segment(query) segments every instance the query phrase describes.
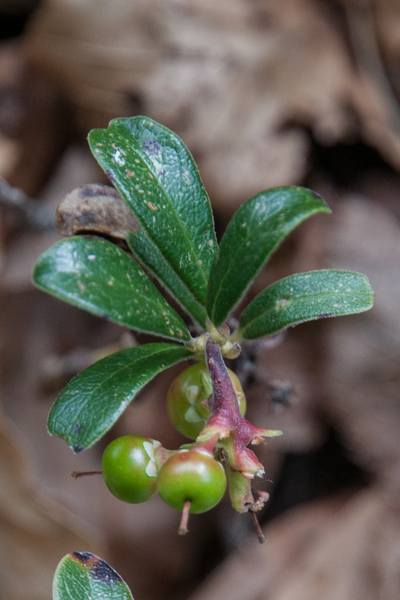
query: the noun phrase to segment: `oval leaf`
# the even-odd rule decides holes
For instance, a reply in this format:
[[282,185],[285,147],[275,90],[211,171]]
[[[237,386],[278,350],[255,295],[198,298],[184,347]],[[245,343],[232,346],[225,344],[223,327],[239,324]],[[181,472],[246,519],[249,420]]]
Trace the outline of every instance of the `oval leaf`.
[[310,190],[299,187],[281,187],[263,192],[252,198],[240,207],[231,220],[222,239],[217,256],[210,275],[207,297],[207,312],[214,325],[219,326],[224,322],[275,249],[290,231],[307,218],[318,212],[330,213],[330,210],[320,196]]
[[134,329],[181,341],[190,341],[190,334],[183,321],[167,302],[151,282],[138,264],[125,252],[110,242],[98,237],[72,237],[59,242],[42,254],[35,265],[34,274],[34,282],[40,288],[71,304],[97,315],[106,317],[118,324]]
[[302,322],[321,318],[346,315],[363,312],[371,308],[373,303],[373,292],[368,280],[365,276],[354,272],[331,270],[321,270],[293,275],[281,280],[268,287],[254,299],[244,311],[240,320],[238,336],[247,339],[254,339],[273,334],[287,327],[296,325]]
[[160,372],[177,363],[193,356],[192,352],[182,346],[166,343],[152,343],[120,351],[97,362],[73,378],[59,396],[51,409],[48,420],[48,430],[50,434],[63,438],[76,453],[89,447],[99,440],[113,425],[140,389]]
[[121,195],[130,206],[146,232],[168,262],[199,302],[204,304],[208,279],[217,246],[210,202],[191,154],[178,136],[168,129],[146,117],[114,119],[107,129],[97,129],[90,131],[88,139],[93,154]]
[[53,584],[53,600],[134,600],[128,587],[119,574],[104,560],[89,552],[73,552],[62,559],[58,565],[54,575]]
[[206,320],[206,312],[203,306],[198,303],[192,294],[165,260],[161,253],[148,237],[145,231],[133,231],[126,236],[126,240],[135,257],[143,264],[144,264],[151,273],[156,276],[166,289],[179,303],[195,321],[205,328]]

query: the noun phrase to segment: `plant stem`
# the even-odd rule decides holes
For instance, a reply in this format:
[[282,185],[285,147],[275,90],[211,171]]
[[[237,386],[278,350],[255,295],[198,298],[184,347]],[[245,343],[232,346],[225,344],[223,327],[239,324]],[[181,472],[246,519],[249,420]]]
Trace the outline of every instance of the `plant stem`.
[[232,425],[242,418],[240,413],[238,400],[234,389],[218,343],[209,336],[206,343],[206,359],[207,365],[211,378],[213,386],[213,393],[208,402],[210,412],[212,416],[217,414],[222,415],[229,419]]
[[188,523],[190,510],[191,502],[190,500],[187,500],[184,505],[182,512],[182,514],[180,524],[178,531],[179,536],[180,535],[186,535],[188,532]]
[[82,471],[75,471],[71,473],[71,477],[75,479],[76,479],[83,476],[93,475],[102,474],[102,470],[100,469],[101,470]]
[[262,531],[256,515],[254,511],[250,509],[250,513],[255,531],[257,535],[260,544],[261,543],[262,544],[266,542],[266,540]]

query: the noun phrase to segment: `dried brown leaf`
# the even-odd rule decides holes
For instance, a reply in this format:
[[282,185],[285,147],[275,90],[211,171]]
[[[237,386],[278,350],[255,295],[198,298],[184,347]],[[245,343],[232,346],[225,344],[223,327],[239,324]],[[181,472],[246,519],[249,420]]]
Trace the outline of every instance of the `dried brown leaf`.
[[141,227],[139,223],[127,205],[114,188],[99,184],[87,184],[74,190],[66,195],[58,207],[56,217],[58,232],[60,236],[70,236],[85,232],[92,232],[120,239],[125,239],[127,233]]

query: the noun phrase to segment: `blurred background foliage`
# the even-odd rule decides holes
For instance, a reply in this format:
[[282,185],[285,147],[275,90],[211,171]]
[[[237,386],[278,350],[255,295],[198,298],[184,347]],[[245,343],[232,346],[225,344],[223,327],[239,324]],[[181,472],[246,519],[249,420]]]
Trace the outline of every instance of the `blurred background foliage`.
[[[400,5],[398,0],[31,0],[0,0],[0,197],[0,597],[10,600],[44,600],[50,598],[52,572],[63,555],[72,551],[93,551],[110,561],[130,585],[136,600],[243,598],[250,600],[396,600],[400,592],[400,369],[400,220]],[[104,354],[149,339],[133,335],[34,290],[30,280],[35,257],[57,239],[54,218],[56,206],[67,192],[84,183],[107,183],[90,154],[85,139],[90,127],[104,127],[112,117],[145,114],[176,130],[193,153],[213,204],[219,238],[234,210],[252,194],[271,186],[301,184],[319,191],[334,213],[315,217],[292,234],[260,276],[248,300],[269,283],[293,272],[327,267],[359,270],[369,277],[376,293],[375,308],[367,314],[301,325],[269,348],[249,351],[235,365],[246,386],[250,419],[261,426],[285,431],[259,451],[268,476],[258,485],[272,496],[261,518],[268,544],[259,547],[247,515],[237,515],[227,502],[191,521],[191,534],[183,539],[175,534],[179,516],[157,498],[138,507],[123,504],[110,495],[100,477],[72,481],[70,471],[99,468],[102,449],[113,437],[127,433],[150,435],[172,448],[184,441],[167,421],[165,390],[182,365],[162,374],[145,389],[104,442],[76,457],[63,442],[46,435],[46,416],[56,395],[74,374]]]

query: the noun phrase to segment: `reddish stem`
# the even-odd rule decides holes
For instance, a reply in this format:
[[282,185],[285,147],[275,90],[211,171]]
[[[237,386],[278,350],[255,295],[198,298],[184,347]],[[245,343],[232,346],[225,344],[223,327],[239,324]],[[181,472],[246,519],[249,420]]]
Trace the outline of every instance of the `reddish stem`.
[[[211,415],[196,442],[198,446],[203,446],[210,450],[214,444],[223,448],[226,455],[226,460],[230,475],[230,492],[233,505],[239,512],[247,512],[251,508],[259,510],[264,502],[264,497],[255,499],[252,493],[250,484],[245,481],[264,474],[264,469],[255,454],[246,446],[250,444],[261,443],[269,431],[256,427],[241,415],[238,400],[222,355],[220,345],[208,335],[205,346],[206,363],[211,377],[213,392],[208,401],[208,405]],[[258,525],[257,533],[261,543],[263,538],[261,530]],[[253,517],[254,526],[257,527],[257,519]]]
[[[233,433],[234,445],[235,452],[242,455],[244,461],[243,468],[248,460],[258,462],[253,452],[245,448],[263,431],[253,425],[241,415],[238,402],[237,397],[221,352],[220,346],[209,336],[206,343],[206,359],[208,368],[212,382],[213,390],[213,394],[208,400],[208,404],[211,416],[205,428],[212,426],[217,430],[219,429],[221,433],[225,431]],[[220,439],[228,436],[222,435]],[[259,441],[263,441],[261,437]]]
[[217,414],[221,416],[226,416],[232,425],[238,420],[242,418],[240,412],[237,397],[221,352],[220,346],[209,336],[206,342],[206,359],[207,365],[211,378],[213,386],[213,393],[211,397],[208,401],[209,409],[212,416]]

